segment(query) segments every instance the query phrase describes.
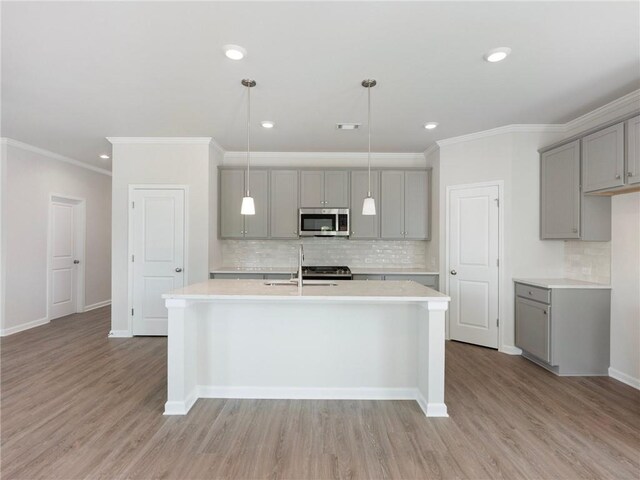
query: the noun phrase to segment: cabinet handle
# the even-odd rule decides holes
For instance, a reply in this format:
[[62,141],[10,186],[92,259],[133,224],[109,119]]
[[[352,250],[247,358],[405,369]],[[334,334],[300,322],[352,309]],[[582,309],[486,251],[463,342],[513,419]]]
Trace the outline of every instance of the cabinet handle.
[[578,231],[578,229],[574,227],[572,230],[573,233],[577,233]]
[[547,310],[544,310],[543,313],[545,315],[547,315]]
[[619,175],[615,175],[617,176],[614,178],[619,179],[621,178],[621,175],[617,174]]
[[632,177],[633,175],[634,174],[630,171],[628,171],[627,174],[628,177]]

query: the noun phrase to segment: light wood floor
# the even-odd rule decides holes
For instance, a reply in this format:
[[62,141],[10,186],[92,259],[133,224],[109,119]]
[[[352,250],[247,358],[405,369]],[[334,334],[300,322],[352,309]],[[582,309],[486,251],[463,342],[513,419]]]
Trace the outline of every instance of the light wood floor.
[[581,478],[639,479],[640,475],[640,392],[609,378],[559,378],[523,359],[464,344],[447,342],[446,400],[451,417],[447,419],[425,419],[415,401],[389,401],[199,400],[187,417],[163,417],[166,382],[166,338],[107,339],[110,311],[105,308],[88,313],[71,316],[1,340],[1,479],[149,478],[206,479],[222,478],[355,479],[502,478],[572,479]]

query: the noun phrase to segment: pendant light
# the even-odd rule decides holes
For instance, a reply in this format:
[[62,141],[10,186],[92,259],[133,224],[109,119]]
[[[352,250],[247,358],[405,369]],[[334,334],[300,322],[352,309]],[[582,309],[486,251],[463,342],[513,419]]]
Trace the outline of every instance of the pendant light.
[[253,197],[250,194],[250,125],[251,103],[250,96],[251,88],[256,86],[256,81],[248,79],[244,79],[240,82],[247,88],[248,97],[247,104],[247,164],[246,187],[246,194],[243,198],[241,208],[241,215],[255,215],[255,206]]
[[370,79],[362,80],[362,86],[367,88],[368,100],[368,177],[368,192],[366,197],[363,202],[362,215],[368,215],[366,216],[376,215],[375,201],[371,194],[371,88],[377,85],[376,80]]

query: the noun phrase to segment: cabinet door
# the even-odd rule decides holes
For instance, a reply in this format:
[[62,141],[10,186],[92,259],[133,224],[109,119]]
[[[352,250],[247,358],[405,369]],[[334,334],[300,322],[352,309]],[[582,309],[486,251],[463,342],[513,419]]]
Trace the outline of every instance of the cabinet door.
[[515,328],[516,346],[546,362],[551,364],[550,333],[550,321],[551,313],[550,306],[518,297],[516,297]]
[[245,238],[268,238],[269,204],[269,178],[268,171],[264,170],[251,170],[250,175],[250,191],[251,195],[254,199],[255,207],[255,215],[244,215],[245,225]]
[[300,208],[320,208],[324,207],[324,171],[303,171],[300,172]]
[[405,176],[404,215],[405,219],[404,223],[405,239],[424,240],[429,239],[429,174],[425,171],[406,171]]
[[371,193],[376,202],[377,211],[375,215],[362,215],[362,210],[363,202],[368,193],[368,171],[353,171],[351,174],[351,205],[350,216],[351,230],[350,238],[355,239],[373,239],[379,237],[380,211],[379,182],[379,172],[375,171],[371,171]]
[[244,170],[221,170],[219,187],[220,195],[219,209],[220,227],[220,238],[243,238],[244,234],[244,216],[240,214],[241,209],[242,199],[244,195]]
[[335,208],[349,208],[349,171],[326,171],[324,174],[324,207]]
[[382,171],[381,176],[380,213],[381,217],[381,237],[385,239],[404,239],[404,220],[405,216],[404,209],[404,187],[405,175],[403,171]]
[[582,139],[582,150],[583,192],[590,192],[620,186],[624,184],[623,174],[624,170],[624,123],[620,123],[587,136]]
[[272,170],[271,175],[270,230],[270,237],[283,239],[290,238],[298,238],[298,172],[294,170]]
[[580,237],[580,147],[579,140],[570,143],[541,154],[541,239],[568,239]]
[[636,116],[626,122],[627,126],[627,154],[626,177],[626,182],[629,184],[635,184],[640,183],[640,116]]

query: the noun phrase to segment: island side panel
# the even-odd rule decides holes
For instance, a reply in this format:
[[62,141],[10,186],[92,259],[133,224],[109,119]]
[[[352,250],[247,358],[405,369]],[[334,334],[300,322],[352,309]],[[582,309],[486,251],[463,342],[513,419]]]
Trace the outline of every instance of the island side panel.
[[166,305],[168,312],[168,330],[167,379],[167,399],[164,415],[185,415],[197,400],[197,352],[195,348],[197,335],[198,305],[183,299],[166,299]]
[[448,302],[432,302],[424,303],[419,320],[418,329],[418,387],[419,393],[417,401],[427,417],[448,417],[447,408],[444,402],[445,378],[445,312],[448,306]]

